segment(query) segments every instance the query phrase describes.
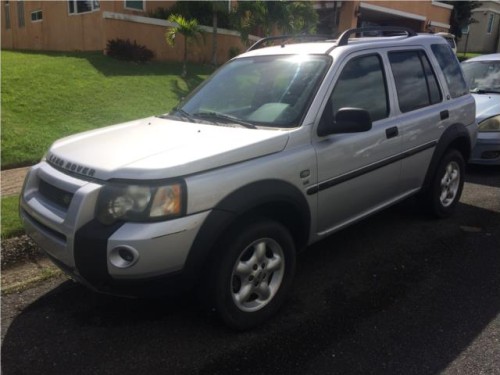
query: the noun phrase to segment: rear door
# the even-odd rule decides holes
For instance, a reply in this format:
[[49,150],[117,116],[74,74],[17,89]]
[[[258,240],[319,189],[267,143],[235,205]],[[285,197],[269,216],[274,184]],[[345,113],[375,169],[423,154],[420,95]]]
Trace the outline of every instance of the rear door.
[[394,111],[402,137],[403,152],[402,157],[402,171],[401,182],[403,191],[411,193],[417,190],[422,186],[433,152],[441,134],[450,123],[450,109],[449,102],[444,98],[443,91],[429,57],[429,53],[423,48],[406,48],[388,51],[388,57],[391,69],[391,77],[394,81],[397,95],[397,99]]

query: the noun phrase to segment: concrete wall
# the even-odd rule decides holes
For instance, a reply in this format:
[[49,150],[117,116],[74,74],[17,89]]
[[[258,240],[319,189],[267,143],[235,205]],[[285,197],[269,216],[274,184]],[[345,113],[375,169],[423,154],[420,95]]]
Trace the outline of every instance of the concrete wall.
[[[102,44],[102,16],[100,11],[91,12],[82,14],[69,14],[67,1],[24,1],[24,10],[25,27],[19,27],[17,22],[18,14],[17,1],[10,1],[10,8],[11,28],[7,31],[2,21],[2,48],[12,49],[70,51],[99,50]],[[35,22],[31,22],[31,12],[42,9],[43,19]],[[106,6],[107,2],[101,2],[101,7]],[[5,9],[3,1],[1,10]]]
[[[165,20],[153,19],[146,17],[148,13],[158,7],[169,8],[176,2],[172,1],[145,1],[146,9],[142,10],[126,9],[124,1],[100,1],[100,9],[91,12],[76,14],[69,14],[67,1],[24,1],[24,11],[25,27],[19,27],[17,1],[11,1],[7,8],[1,3],[2,20],[1,41],[2,49],[65,51],[86,51],[105,50],[108,41],[117,38],[134,40],[139,44],[144,45],[155,53],[155,60],[174,61],[181,61],[183,57],[183,37],[179,35],[175,48],[168,46],[164,36],[169,23]],[[230,49],[235,48],[242,52],[247,48],[240,40],[239,33],[227,30],[219,29],[217,43],[217,63],[224,63],[228,58]],[[198,40],[189,45],[189,61],[204,63],[211,61],[212,31],[211,27],[203,27],[204,33]],[[31,22],[31,12],[42,9],[43,19],[35,22]],[[4,22],[6,8],[9,12],[11,27],[6,30]]]
[[[165,61],[182,61],[184,49],[184,39],[182,35],[178,35],[175,47],[171,47],[166,43],[165,34],[167,27],[171,25],[168,21],[156,19],[150,19],[143,17],[127,15],[121,13],[103,12],[104,22],[103,33],[105,41],[119,38],[134,40],[139,44],[144,45],[155,53],[155,59]],[[188,60],[193,62],[202,63],[208,63],[211,61],[212,47],[212,28],[201,26],[203,33],[199,36],[197,40],[192,40],[188,45]],[[233,31],[222,29],[218,29],[217,44],[217,63],[223,63],[229,59],[229,52],[231,48],[236,48],[241,52],[245,51],[247,47],[241,41],[239,33]],[[252,37],[253,41],[258,38]]]
[[[166,44],[164,34],[168,25],[167,21],[147,18],[147,13],[159,7],[170,8],[175,1],[145,1],[146,9],[142,10],[126,9],[124,0],[110,1],[100,1],[100,8],[96,11],[80,14],[69,14],[67,1],[24,1],[25,27],[19,28],[17,24],[17,0],[15,0],[6,8],[3,1],[1,11],[9,10],[11,22],[11,28],[7,30],[4,24],[4,13],[2,17],[1,44],[4,49],[50,50],[61,51],[76,51],[105,50],[108,40],[119,38],[134,41],[154,51],[157,60],[181,61],[183,57],[183,38],[179,36],[177,45],[174,49]],[[431,22],[439,26],[433,26],[433,31],[446,31],[446,27],[440,29],[439,25],[448,23],[451,9],[428,1],[343,1],[340,10],[340,23],[338,29],[340,31],[357,26],[360,15],[360,4],[369,4],[382,14],[394,12],[404,14],[398,20],[419,31],[427,31],[426,26]],[[219,63],[226,61],[231,47],[244,51],[246,47],[240,40],[238,33],[219,29],[218,39],[217,58]],[[189,60],[197,62],[210,62],[212,39],[210,27],[205,27],[205,35],[189,47]],[[43,10],[43,21],[31,22],[31,11]],[[419,21],[404,17],[404,15],[418,15]]]
[[[452,10],[450,6],[430,1],[367,1],[353,0],[355,1],[344,1],[340,10],[341,14],[339,26],[339,31],[351,28],[357,27],[361,20],[375,23],[379,20],[383,20],[385,12],[387,16],[385,23],[390,23],[391,25],[411,27],[418,32],[424,32],[431,31],[435,32],[448,31],[451,13]],[[365,11],[370,8],[370,12]],[[373,15],[378,12],[377,16]]]

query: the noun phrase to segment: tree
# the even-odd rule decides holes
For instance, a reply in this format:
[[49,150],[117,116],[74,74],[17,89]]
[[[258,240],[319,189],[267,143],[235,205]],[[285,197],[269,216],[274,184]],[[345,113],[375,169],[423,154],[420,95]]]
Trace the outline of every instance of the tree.
[[475,1],[445,1],[443,2],[454,6],[451,16],[450,21],[450,33],[454,34],[458,40],[462,35],[462,30],[470,24],[476,22],[472,17],[472,10],[481,6],[482,3]]
[[266,36],[271,35],[274,29],[278,29],[281,33],[291,33],[295,34],[306,33],[314,33],[318,22],[318,18],[317,14],[313,8],[312,2],[304,1],[244,1],[239,3],[232,15],[233,23],[233,27],[240,31],[243,40],[248,41],[248,35],[252,32],[262,33]]
[[217,66],[217,32],[219,20],[219,15],[224,14],[222,15],[227,15],[229,11],[229,1],[211,1],[212,9],[212,25],[213,29],[212,34],[212,55],[211,62],[213,66]]
[[187,64],[188,48],[188,44],[192,39],[196,39],[201,33],[201,30],[196,19],[187,19],[179,15],[173,14],[168,17],[167,21],[169,21],[177,26],[168,26],[165,36],[167,43],[171,46],[175,45],[176,38],[178,34],[183,35],[184,39],[184,47],[183,68],[181,76],[184,77],[187,75]]
[[306,33],[307,34],[312,34],[316,32],[316,26],[319,21],[318,15],[310,2],[298,2],[294,2],[288,3],[286,8],[287,10],[286,21],[287,21],[285,25],[283,25],[283,31],[294,34]]

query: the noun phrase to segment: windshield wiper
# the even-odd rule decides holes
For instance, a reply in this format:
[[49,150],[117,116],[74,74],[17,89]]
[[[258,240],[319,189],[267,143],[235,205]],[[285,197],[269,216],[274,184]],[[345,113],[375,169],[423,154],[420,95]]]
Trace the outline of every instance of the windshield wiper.
[[476,89],[471,89],[470,92],[476,94],[488,94],[492,93],[496,94],[500,94],[500,91],[498,90],[487,89],[483,89],[475,88]]
[[257,129],[257,126],[233,116],[228,115],[216,112],[198,112],[191,115],[193,116],[206,119],[215,120],[221,120],[235,124],[241,125],[247,128],[253,129]]
[[190,122],[196,122],[195,119],[193,119],[192,115],[182,109],[178,107],[174,107],[176,108],[173,108],[173,112],[168,114],[171,116],[179,117],[187,120]]

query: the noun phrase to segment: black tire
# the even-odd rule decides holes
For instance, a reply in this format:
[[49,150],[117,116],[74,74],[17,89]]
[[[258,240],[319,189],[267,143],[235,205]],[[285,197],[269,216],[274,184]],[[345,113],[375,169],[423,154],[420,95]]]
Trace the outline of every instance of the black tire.
[[227,326],[237,330],[245,330],[257,326],[274,315],[284,302],[291,287],[295,269],[295,247],[294,242],[288,230],[280,223],[266,219],[261,219],[239,224],[228,229],[227,234],[218,243],[214,253],[216,259],[211,263],[205,290],[204,302],[209,304],[210,310],[215,310]]
[[428,190],[424,195],[426,207],[430,213],[439,218],[445,218],[452,215],[460,199],[464,184],[465,168],[465,163],[462,155],[459,151],[452,149],[447,152],[441,160],[432,179],[431,184]]

